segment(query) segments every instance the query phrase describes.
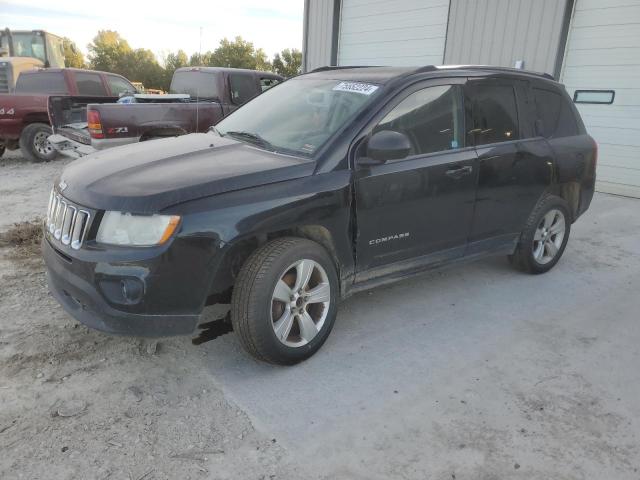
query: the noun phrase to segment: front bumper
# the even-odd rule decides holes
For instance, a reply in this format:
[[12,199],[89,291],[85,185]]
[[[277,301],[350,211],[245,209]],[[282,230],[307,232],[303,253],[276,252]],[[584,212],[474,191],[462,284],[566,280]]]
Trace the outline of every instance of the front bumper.
[[[200,314],[161,314],[135,313],[115,308],[108,303],[95,285],[70,267],[73,259],[66,258],[64,254],[53,247],[45,236],[42,247],[43,255],[47,268],[47,277],[50,291],[67,312],[79,321],[91,328],[113,334],[148,337],[161,337],[179,335],[187,335],[193,333],[199,321]],[[87,265],[86,261],[82,266],[86,271]]]

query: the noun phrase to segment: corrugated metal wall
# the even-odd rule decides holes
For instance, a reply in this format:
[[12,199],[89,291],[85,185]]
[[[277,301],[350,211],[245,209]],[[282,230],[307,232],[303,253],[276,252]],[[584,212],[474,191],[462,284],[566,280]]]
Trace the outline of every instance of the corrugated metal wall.
[[331,64],[331,59],[333,35],[333,22],[334,0],[307,0],[305,3],[305,11],[304,16],[305,22],[304,29],[305,27],[303,50],[303,67],[304,71],[308,71],[318,67],[329,65]]
[[338,44],[338,65],[391,65],[395,66],[441,64],[443,59],[449,4],[449,0],[396,0],[392,1],[350,0],[342,0],[340,23],[340,34]]
[[483,64],[513,67],[516,61],[524,60],[526,69],[553,74],[562,30],[563,21],[567,0],[451,0],[445,55],[445,64]]
[[615,95],[613,104],[577,104],[588,131],[599,143],[599,153],[596,188],[601,191],[640,198],[640,0],[577,0],[569,34],[561,80],[572,96],[576,89],[613,90]]

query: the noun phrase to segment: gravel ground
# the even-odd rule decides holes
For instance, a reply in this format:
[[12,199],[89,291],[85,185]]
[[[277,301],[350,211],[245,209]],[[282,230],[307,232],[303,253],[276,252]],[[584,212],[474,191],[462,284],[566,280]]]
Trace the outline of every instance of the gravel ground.
[[[0,479],[201,479],[278,479],[299,478],[300,474],[276,439],[257,432],[243,411],[227,401],[206,367],[207,350],[193,346],[188,338],[177,338],[159,342],[154,352],[154,343],[104,335],[81,326],[66,314],[47,292],[43,264],[39,258],[15,259],[11,248],[0,248]],[[45,209],[53,179],[67,162],[59,161],[43,164],[25,163],[17,152],[9,152],[0,162],[0,231],[4,231],[13,223],[41,216]]]
[[[0,479],[286,479],[545,480],[640,479],[640,328],[638,323],[640,272],[640,200],[597,194],[590,210],[573,227],[567,251],[558,266],[547,275],[531,276],[515,272],[499,257],[426,275],[353,297],[342,305],[334,330],[325,346],[310,360],[290,369],[262,364],[245,355],[233,333],[196,347],[186,338],[164,340],[157,344],[100,334],[76,324],[47,293],[41,259],[17,259],[11,247],[0,248]],[[13,223],[43,215],[52,181],[66,162],[32,165],[11,152],[0,161],[0,233]]]

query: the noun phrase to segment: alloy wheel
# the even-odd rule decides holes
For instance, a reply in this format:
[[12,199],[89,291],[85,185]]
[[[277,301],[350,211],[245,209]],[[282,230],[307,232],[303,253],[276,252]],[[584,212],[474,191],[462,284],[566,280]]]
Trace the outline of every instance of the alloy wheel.
[[280,342],[289,347],[301,347],[312,341],[321,330],[327,317],[331,300],[331,289],[327,273],[319,263],[309,259],[302,259],[288,267],[277,282],[272,295],[271,310],[272,325],[276,336]]
[[565,217],[561,210],[557,209],[553,209],[546,213],[539,223],[534,236],[533,247],[533,256],[536,262],[543,265],[552,261],[557,255],[562,245],[566,230]]
[[51,144],[48,140],[48,133],[42,131],[37,133],[34,137],[33,145],[36,152],[43,157],[47,157],[53,152],[53,148]]

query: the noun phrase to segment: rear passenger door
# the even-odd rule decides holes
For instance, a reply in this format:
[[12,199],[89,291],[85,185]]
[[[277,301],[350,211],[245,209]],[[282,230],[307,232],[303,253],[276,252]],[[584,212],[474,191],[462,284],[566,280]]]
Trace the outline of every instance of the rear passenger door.
[[540,136],[534,134],[535,110],[527,81],[492,78],[467,82],[468,93],[472,100],[473,118],[473,128],[468,131],[468,138],[476,147],[478,158],[478,181],[474,215],[466,254],[470,255],[489,250],[509,249],[518,238],[530,213],[538,200],[552,180],[553,160],[548,143]]

